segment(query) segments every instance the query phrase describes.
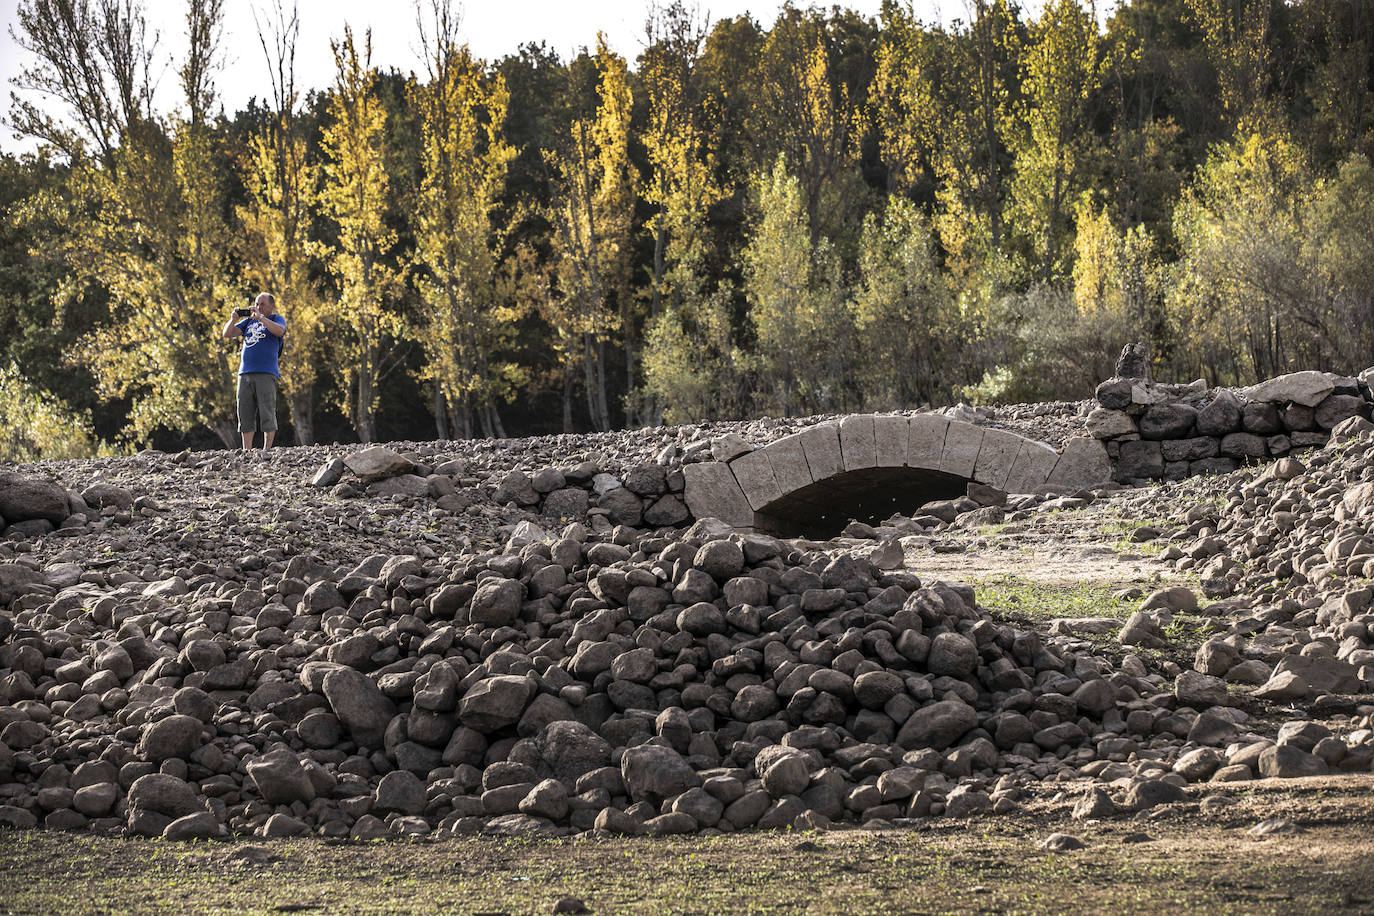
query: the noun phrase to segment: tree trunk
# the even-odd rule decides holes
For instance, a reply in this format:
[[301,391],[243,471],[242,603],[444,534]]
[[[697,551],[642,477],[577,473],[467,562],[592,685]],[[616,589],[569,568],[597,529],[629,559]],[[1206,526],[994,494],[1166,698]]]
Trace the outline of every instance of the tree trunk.
[[314,445],[313,420],[313,386],[308,386],[290,393],[289,401],[293,427],[297,445]]
[[447,431],[446,427],[447,411],[446,401],[439,379],[434,379],[433,384],[433,413],[437,431],[437,437],[441,440],[445,438]]
[[607,390],[606,352],[605,338],[598,338],[596,347],[597,353],[597,367],[598,405],[605,422],[605,430],[609,431],[612,427]]
[[604,400],[604,370],[598,366],[598,347],[593,344],[590,334],[583,334],[583,359],[585,391],[590,419],[594,429],[601,432],[610,431]]
[[490,416],[490,424],[497,438],[508,438],[498,410],[494,405],[490,405],[485,409]]
[[563,375],[562,408],[562,428],[564,433],[574,433],[572,410],[572,372],[565,368]]
[[237,424],[227,420],[213,423],[211,427],[226,449],[238,449],[241,445],[241,436],[237,429]]
[[357,400],[355,430],[362,444],[371,444],[374,435],[372,402],[373,382],[371,368],[365,357],[364,362],[359,368],[357,384]]

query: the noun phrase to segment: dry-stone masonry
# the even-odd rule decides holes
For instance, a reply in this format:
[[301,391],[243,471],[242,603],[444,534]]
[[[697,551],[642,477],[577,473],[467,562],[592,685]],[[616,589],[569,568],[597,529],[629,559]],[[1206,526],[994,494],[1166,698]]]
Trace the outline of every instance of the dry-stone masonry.
[[1088,431],[1105,444],[1118,481],[1175,480],[1201,474],[1227,473],[1243,463],[1278,458],[1327,443],[1332,428],[1350,417],[1371,417],[1370,379],[1374,370],[1368,370],[1359,377],[1343,377],[1316,371],[1295,372],[1245,389],[1209,389],[1201,379],[1188,385],[1166,385],[1138,378],[1113,377],[1097,386],[1098,405],[1085,419]]

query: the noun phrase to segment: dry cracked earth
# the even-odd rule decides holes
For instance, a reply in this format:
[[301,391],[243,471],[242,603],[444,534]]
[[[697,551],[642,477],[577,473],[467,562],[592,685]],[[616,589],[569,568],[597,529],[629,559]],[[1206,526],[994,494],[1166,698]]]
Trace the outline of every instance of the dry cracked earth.
[[[77,862],[143,860],[141,838],[221,841],[303,869],[348,870],[351,843],[468,844],[461,856],[505,869],[526,853],[536,886],[467,888],[501,911],[693,911],[686,857],[793,850],[803,830],[847,896],[794,898],[770,886],[741,901],[703,897],[702,909],[891,910],[912,889],[843,863],[891,843],[992,844],[970,855],[987,866],[907,875],[952,911],[1061,910],[1080,893],[1088,908],[1302,911],[1325,894],[1352,912],[1371,905],[1374,891],[1356,864],[1374,755],[1374,537],[1374,438],[1352,422],[1324,449],[1219,476],[1152,487],[1008,495],[981,486],[908,515],[855,521],[829,541],[735,533],[707,519],[654,528],[644,512],[674,492],[675,471],[729,433],[761,445],[798,424],[764,421],[524,440],[391,444],[386,467],[361,460],[362,446],[165,454],[0,468],[0,691],[0,886],[0,911],[177,909],[130,864],[85,874],[77,894],[56,879]],[[1215,866],[1167,878],[1183,896],[1119,898],[1109,869],[1152,859],[1209,863],[1201,836],[1243,869],[1273,857],[1277,871],[1240,875]],[[547,859],[577,861],[599,849],[659,863],[663,889],[568,885]],[[1083,405],[1035,405],[980,419],[1053,442],[1080,429]],[[551,482],[589,492],[581,516],[549,519],[507,497]],[[298,907],[422,909],[425,898],[327,887]],[[55,486],[67,505],[44,522],[18,520],[16,501],[52,501]],[[182,856],[192,880],[215,884],[221,853]],[[1254,852],[1297,846],[1322,867],[1302,872],[1291,856]],[[1076,861],[1077,872],[1027,870],[1020,861]],[[1048,891],[1022,900],[1000,879]],[[272,894],[233,905],[273,909]],[[623,509],[630,485],[645,511]]]

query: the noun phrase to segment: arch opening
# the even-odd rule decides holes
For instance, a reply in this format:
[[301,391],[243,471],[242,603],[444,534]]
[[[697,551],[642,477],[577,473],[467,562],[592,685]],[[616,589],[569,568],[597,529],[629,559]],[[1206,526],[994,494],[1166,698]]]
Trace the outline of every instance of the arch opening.
[[907,467],[875,467],[841,473],[785,494],[754,513],[754,530],[779,536],[824,539],[838,536],[852,518],[875,526],[895,514],[913,515],[924,504],[934,500],[955,498],[965,494],[969,478],[943,472]]

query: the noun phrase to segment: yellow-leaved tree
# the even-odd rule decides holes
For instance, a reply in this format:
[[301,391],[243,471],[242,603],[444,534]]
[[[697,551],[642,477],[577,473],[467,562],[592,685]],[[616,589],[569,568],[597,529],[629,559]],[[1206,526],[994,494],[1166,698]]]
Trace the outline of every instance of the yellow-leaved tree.
[[1016,171],[1008,210],[1021,238],[1023,265],[1029,278],[1046,282],[1066,274],[1072,243],[1070,217],[1073,205],[1086,180],[1084,165],[1093,137],[1087,126],[1088,102],[1101,79],[1102,59],[1096,22],[1080,0],[1051,0],[1033,26],[1025,57],[1027,97],[1016,132]]
[[729,318],[729,289],[708,289],[705,272],[707,209],[723,195],[713,178],[717,171],[705,143],[696,73],[705,29],[681,0],[674,0],[664,9],[655,9],[649,23],[650,43],[640,60],[640,74],[648,96],[649,124],[643,136],[651,170],[643,195],[654,211],[649,225],[654,245],[648,298],[650,309],[643,360],[644,382],[636,419],[647,423],[665,419],[676,423],[737,413],[739,405],[739,355],[733,343]]
[[[210,116],[215,99],[213,81],[223,0],[192,0],[187,19],[190,50],[180,74],[187,110],[166,129],[150,117],[145,106],[131,106],[131,117],[121,127],[120,143],[103,162],[84,159],[73,165],[73,228],[65,254],[73,271],[63,291],[70,298],[93,286],[103,287],[111,302],[113,324],[86,337],[76,355],[94,370],[102,397],[125,397],[131,401],[127,439],[144,442],[160,427],[183,433],[203,424],[213,430],[228,448],[236,443],[232,353],[218,333],[233,294],[225,258],[231,233],[224,217],[227,159]],[[141,14],[130,7],[104,11],[126,36],[142,35]],[[151,52],[134,42],[126,50],[149,61]]]
[[374,441],[379,382],[403,360],[399,344],[407,329],[397,301],[401,280],[400,270],[388,261],[396,242],[395,232],[385,222],[390,183],[385,160],[386,112],[375,88],[375,73],[370,67],[371,37],[369,30],[360,56],[351,28],[345,27],[343,40],[331,42],[336,66],[336,79],[328,106],[329,123],[323,128],[324,167],[323,210],[337,225],[337,244],[327,252],[327,261],[341,292],[335,311],[341,357],[337,369],[347,402],[344,406],[361,442]]
[[423,305],[423,326],[415,330],[426,354],[422,376],[437,386],[436,414],[448,413],[454,435],[470,437],[479,425],[484,436],[505,435],[496,405],[510,397],[521,377],[517,365],[502,356],[514,339],[516,318],[511,281],[500,260],[503,243],[494,218],[505,186],[508,165],[517,152],[503,137],[510,96],[501,77],[486,74],[484,65],[458,42],[458,17],[447,0],[431,0],[431,26],[420,23],[429,83],[412,87],[413,104],[421,114],[423,173],[415,209],[415,280]]
[[608,49],[603,35],[597,37],[598,106],[593,117],[574,117],[562,146],[545,153],[546,161],[556,173],[554,198],[547,215],[554,229],[555,277],[544,315],[560,338],[558,348],[567,372],[582,369],[589,414],[594,428],[607,432],[612,426],[607,394],[606,349],[609,339],[629,324],[631,232],[635,199],[634,171],[628,155],[632,98],[626,61]]
[[312,158],[297,107],[294,66],[299,23],[294,7],[288,17],[280,0],[275,7],[276,21],[259,32],[272,83],[273,109],[271,118],[261,131],[250,137],[238,163],[248,201],[236,209],[243,230],[238,243],[245,279],[254,287],[244,292],[269,291],[288,322],[288,344],[280,364],[282,387],[289,404],[297,444],[312,444],[316,380],[327,353],[325,346],[325,303],[311,272],[311,260],[316,248],[309,233],[321,186],[321,166]]

